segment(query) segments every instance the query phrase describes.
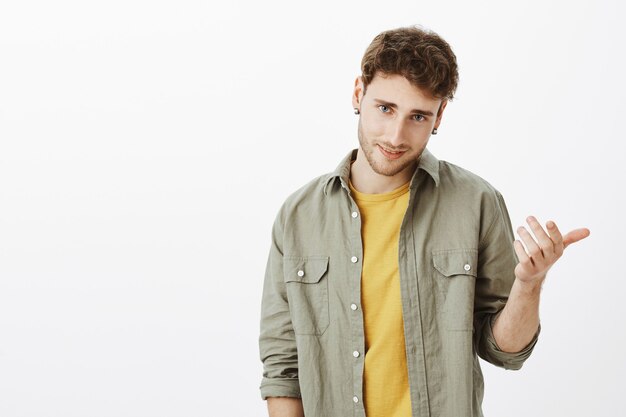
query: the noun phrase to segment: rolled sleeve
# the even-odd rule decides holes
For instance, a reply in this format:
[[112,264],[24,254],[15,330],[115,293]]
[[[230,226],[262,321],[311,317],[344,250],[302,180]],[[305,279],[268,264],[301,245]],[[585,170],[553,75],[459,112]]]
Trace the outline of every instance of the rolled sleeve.
[[266,378],[264,377],[260,387],[262,399],[265,400],[269,397],[288,397],[301,398],[301,396],[298,378]]
[[501,350],[496,341],[492,329],[500,313],[490,316],[489,322],[484,331],[484,343],[485,348],[483,352],[489,362],[495,365],[508,370],[519,370],[523,364],[530,356],[538,340],[539,335],[541,331],[541,324],[539,324],[537,331],[528,345],[518,352],[506,352]]
[[508,211],[502,195],[495,189],[491,204],[486,204],[484,215],[492,219],[479,245],[479,260],[478,275],[476,283],[474,317],[474,343],[478,356],[490,363],[508,370],[519,370],[531,354],[537,342],[541,328],[541,324],[533,338],[525,348],[518,352],[503,352],[496,343],[492,328],[497,318],[505,306],[515,279],[515,268],[519,261],[513,245],[515,239]]
[[261,395],[263,400],[269,397],[301,397],[298,376],[298,358],[296,342],[292,324],[283,273],[283,260],[282,243],[283,229],[281,217],[282,209],[276,217],[272,229],[272,235],[271,244],[266,266],[262,297],[260,323],[259,348],[260,358],[263,364],[263,374],[260,386]]

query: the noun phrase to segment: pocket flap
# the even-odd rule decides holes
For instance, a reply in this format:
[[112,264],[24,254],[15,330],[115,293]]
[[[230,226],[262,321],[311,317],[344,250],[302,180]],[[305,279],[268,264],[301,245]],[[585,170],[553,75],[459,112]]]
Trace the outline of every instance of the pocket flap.
[[433,251],[433,264],[435,268],[445,276],[451,276],[461,274],[477,277],[477,249],[453,249],[449,250],[439,250]]
[[284,268],[284,282],[315,283],[319,282],[322,277],[326,272],[328,267],[329,256],[317,255],[312,255],[310,256],[301,257],[295,256],[286,256],[283,258]]

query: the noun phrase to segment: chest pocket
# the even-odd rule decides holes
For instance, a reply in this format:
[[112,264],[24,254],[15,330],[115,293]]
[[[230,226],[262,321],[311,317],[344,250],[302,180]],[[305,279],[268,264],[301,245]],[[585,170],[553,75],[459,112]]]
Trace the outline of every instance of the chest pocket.
[[471,331],[473,327],[474,296],[477,273],[478,250],[473,248],[463,248],[459,249],[437,250],[432,251],[433,271],[433,279],[438,290],[435,298],[440,321],[446,329],[451,330]]
[[322,335],[329,325],[328,269],[329,256],[318,255],[302,256],[283,256],[283,263],[284,279],[286,286],[294,330],[295,334],[310,335]]

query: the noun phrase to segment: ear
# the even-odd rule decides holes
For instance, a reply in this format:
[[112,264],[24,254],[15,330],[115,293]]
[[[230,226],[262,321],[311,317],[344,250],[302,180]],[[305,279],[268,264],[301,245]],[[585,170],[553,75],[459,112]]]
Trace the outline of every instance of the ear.
[[360,110],[360,104],[362,99],[363,93],[363,89],[362,76],[358,76],[355,80],[354,90],[353,91],[352,98],[352,102],[353,108],[359,108]]
[[440,108],[438,112],[434,128],[438,128],[441,121],[442,115],[446,106],[448,101],[447,99],[443,99],[441,103]]

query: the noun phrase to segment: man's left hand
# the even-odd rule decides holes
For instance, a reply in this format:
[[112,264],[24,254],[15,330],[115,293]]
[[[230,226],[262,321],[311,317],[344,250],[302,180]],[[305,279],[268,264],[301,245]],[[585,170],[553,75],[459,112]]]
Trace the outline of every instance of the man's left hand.
[[517,279],[525,284],[540,284],[545,278],[548,271],[552,266],[562,255],[565,248],[571,244],[585,238],[590,235],[590,230],[586,228],[575,229],[563,236],[554,222],[550,220],[546,223],[548,234],[534,216],[528,216],[527,221],[537,240],[521,225],[517,230],[517,232],[528,249],[528,254],[526,250],[519,239],[514,241],[514,247],[517,255],[520,261],[515,268],[515,275]]

